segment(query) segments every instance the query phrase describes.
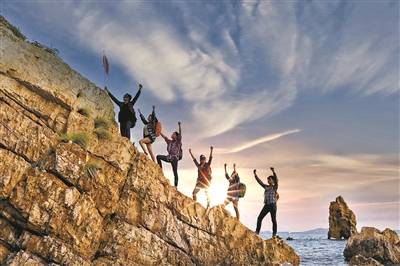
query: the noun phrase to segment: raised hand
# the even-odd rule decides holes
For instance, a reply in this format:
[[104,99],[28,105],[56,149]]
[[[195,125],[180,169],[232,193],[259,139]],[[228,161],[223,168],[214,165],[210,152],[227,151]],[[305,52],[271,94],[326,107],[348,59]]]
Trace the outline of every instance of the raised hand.
[[274,167],[270,167],[270,169],[273,173],[274,171]]
[[253,170],[254,175],[258,174],[256,173],[256,169]]
[[143,88],[142,84],[140,84],[138,85],[139,89],[142,89]]

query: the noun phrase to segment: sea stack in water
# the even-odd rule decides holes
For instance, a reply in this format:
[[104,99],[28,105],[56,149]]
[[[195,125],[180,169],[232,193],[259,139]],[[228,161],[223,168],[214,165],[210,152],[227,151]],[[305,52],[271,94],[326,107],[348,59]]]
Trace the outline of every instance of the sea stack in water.
[[127,138],[121,137],[114,119],[113,106],[107,94],[67,65],[52,51],[26,41],[21,33],[0,16],[0,194],[0,265],[200,265],[277,265],[288,263],[299,266],[299,258],[292,248],[279,239],[264,240],[218,207],[207,211],[200,205],[177,191],[163,175],[159,166],[137,151]]
[[347,239],[353,234],[357,233],[356,224],[356,218],[352,210],[350,210],[347,204],[342,197],[343,196],[338,196],[335,201],[330,203],[329,212],[329,224],[328,239],[334,238],[335,239]]
[[349,263],[351,265],[400,265],[400,245],[399,238],[396,232],[387,228],[382,232],[377,229],[370,227],[363,227],[360,233],[355,234],[349,238],[344,253],[345,258]]

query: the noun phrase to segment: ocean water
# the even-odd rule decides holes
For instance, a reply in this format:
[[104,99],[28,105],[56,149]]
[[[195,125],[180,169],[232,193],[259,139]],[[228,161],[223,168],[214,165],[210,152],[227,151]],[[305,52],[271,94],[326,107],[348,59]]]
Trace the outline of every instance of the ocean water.
[[[321,266],[325,265],[340,266],[347,265],[344,260],[343,251],[346,245],[346,241],[342,240],[327,240],[327,229],[317,229],[305,232],[294,232],[289,235],[295,240],[286,241],[289,233],[285,232],[279,232],[278,235],[285,240],[287,244],[293,248],[300,257],[301,263],[300,265],[308,266],[315,265]],[[271,237],[271,232],[262,232],[261,236],[266,239]]]

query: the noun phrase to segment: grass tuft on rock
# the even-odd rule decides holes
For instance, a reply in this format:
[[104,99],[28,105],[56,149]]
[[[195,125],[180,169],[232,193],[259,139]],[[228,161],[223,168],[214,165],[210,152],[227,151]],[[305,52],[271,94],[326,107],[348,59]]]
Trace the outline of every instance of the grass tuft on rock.
[[92,178],[95,178],[97,175],[97,171],[101,169],[100,165],[96,162],[88,162],[85,166],[85,170],[87,175]]
[[111,121],[108,119],[104,117],[96,117],[94,120],[94,125],[97,130],[99,128],[107,130],[111,127]]
[[73,133],[66,134],[64,133],[59,136],[60,141],[63,142],[68,142],[70,141],[79,145],[83,148],[86,149],[90,141],[90,135],[86,132],[71,132]]
[[90,136],[88,133],[84,132],[75,132],[70,134],[70,138],[72,142],[77,144],[85,148],[87,147],[90,141]]
[[85,95],[83,91],[79,91],[77,95],[77,98],[83,97]]
[[103,128],[98,128],[94,130],[94,132],[98,138],[98,139],[107,140],[111,139],[111,135],[109,131]]
[[76,111],[79,113],[84,116],[89,117],[90,117],[90,109],[86,107],[81,107]]
[[23,40],[25,40],[27,39],[25,35],[23,35],[18,27],[16,27],[8,22],[4,17],[0,15],[0,22],[5,24],[7,28],[8,28],[12,31],[14,35]]
[[68,134],[64,133],[63,133],[59,135],[59,139],[61,142],[65,142],[65,143],[69,142],[70,139],[69,138]]

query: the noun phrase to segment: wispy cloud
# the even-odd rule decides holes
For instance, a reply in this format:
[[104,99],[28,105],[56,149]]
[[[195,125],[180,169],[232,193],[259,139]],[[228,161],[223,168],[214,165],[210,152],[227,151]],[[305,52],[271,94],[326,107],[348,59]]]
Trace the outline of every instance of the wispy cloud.
[[[198,137],[214,136],[230,130],[242,124],[248,124],[260,118],[271,116],[290,107],[304,91],[313,90],[319,93],[346,88],[365,95],[376,93],[390,94],[398,92],[398,29],[395,9],[385,2],[377,4],[340,1],[295,3],[261,1],[244,3],[216,2],[212,5],[178,2],[167,4],[156,4],[149,2],[123,2],[111,5],[107,4],[82,3],[78,6],[71,4],[56,5],[35,3],[29,7],[44,12],[55,19],[36,18],[48,27],[54,27],[75,39],[82,45],[93,52],[100,53],[104,48],[112,61],[121,66],[132,78],[145,84],[154,97],[161,102],[177,104],[182,101],[192,119]],[[387,14],[384,20],[377,13]]]
[[240,145],[230,149],[216,149],[216,152],[219,153],[223,154],[234,153],[242,151],[263,143],[272,141],[282,137],[285,136],[292,134],[297,133],[301,131],[300,129],[292,129],[294,130],[289,130],[282,132],[273,134],[269,134],[265,136],[256,139]]

